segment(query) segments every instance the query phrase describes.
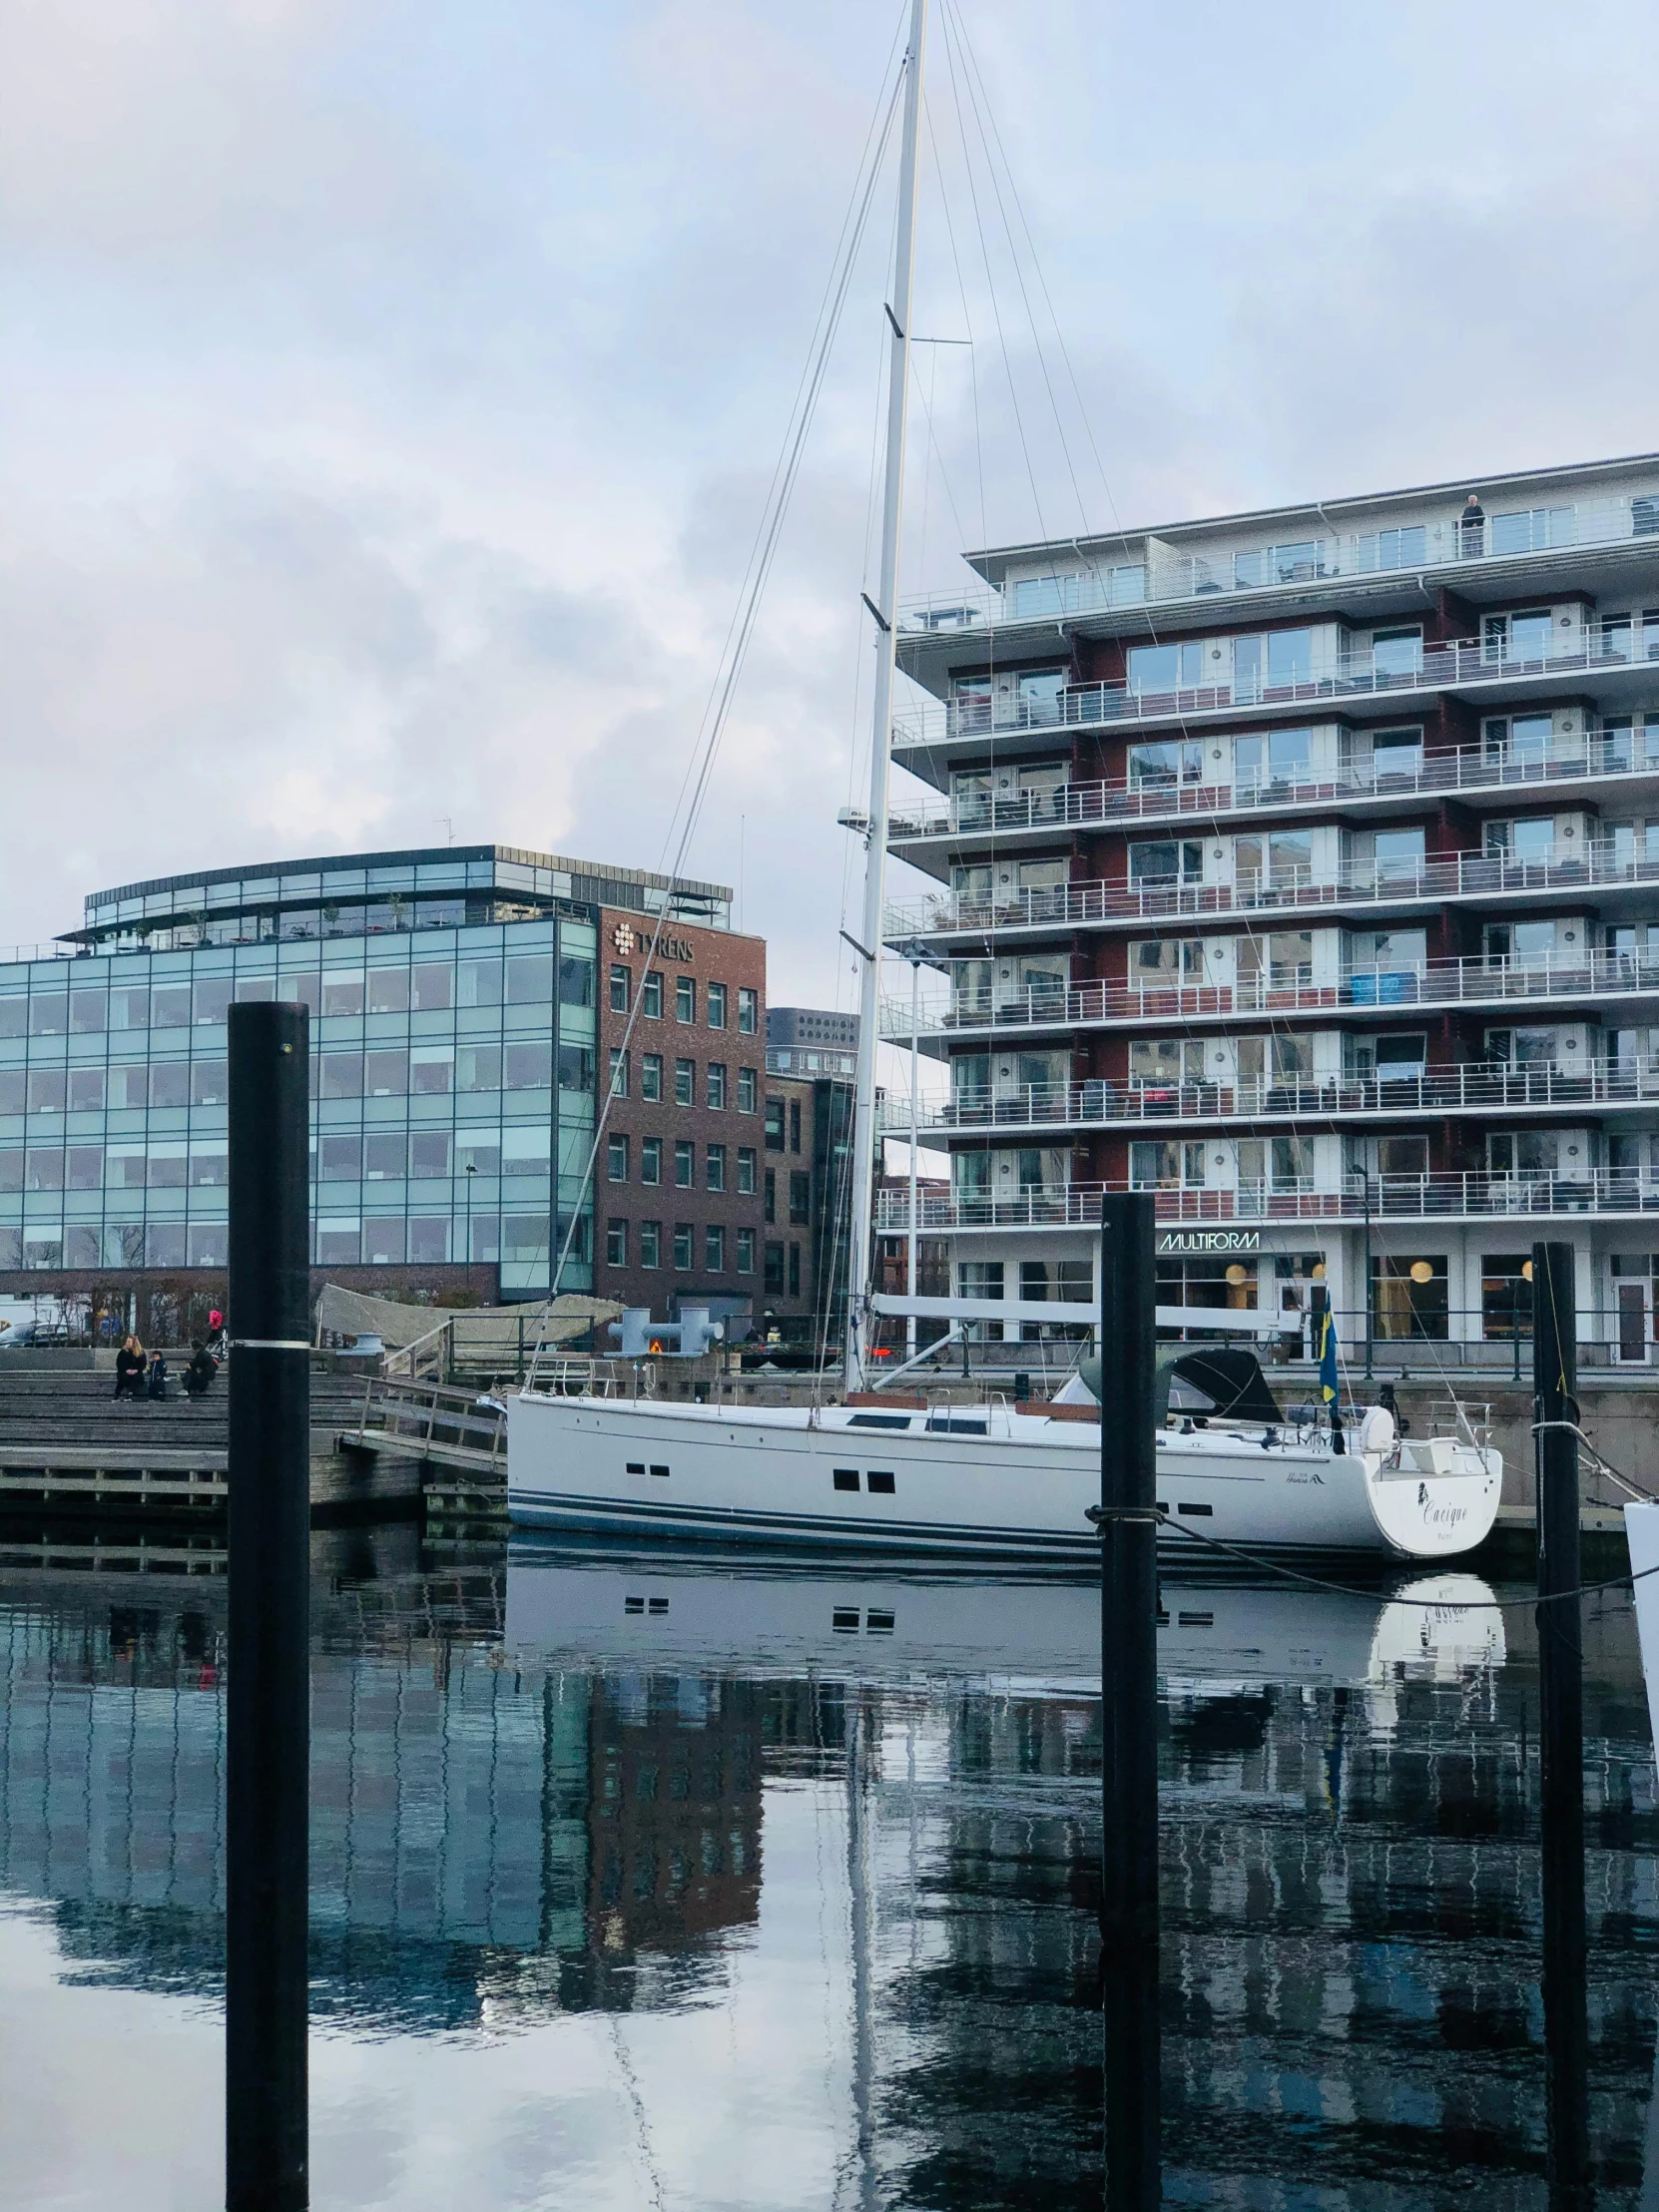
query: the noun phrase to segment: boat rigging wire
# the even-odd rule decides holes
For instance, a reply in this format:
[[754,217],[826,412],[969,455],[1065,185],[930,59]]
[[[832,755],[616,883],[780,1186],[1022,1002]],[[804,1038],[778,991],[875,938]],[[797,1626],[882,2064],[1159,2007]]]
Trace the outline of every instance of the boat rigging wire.
[[[663,872],[678,877],[699,822],[797,482],[864,234],[904,81],[901,69],[894,75],[891,53],[869,129],[784,439],[769,488],[739,599],[716,672],[694,751],[683,778],[675,809],[681,825],[676,841],[672,822],[663,851],[673,842],[673,861]],[[580,1184],[551,1277],[547,1303],[549,1315],[583,1217],[582,1209],[593,1183],[615,1093],[614,1079],[607,1069],[604,1095]],[[670,917],[670,900],[665,896],[644,955],[644,972],[649,972]],[[634,993],[620,1051],[626,1054],[639,1018],[643,992]],[[533,1358],[543,1350],[545,1315]]]

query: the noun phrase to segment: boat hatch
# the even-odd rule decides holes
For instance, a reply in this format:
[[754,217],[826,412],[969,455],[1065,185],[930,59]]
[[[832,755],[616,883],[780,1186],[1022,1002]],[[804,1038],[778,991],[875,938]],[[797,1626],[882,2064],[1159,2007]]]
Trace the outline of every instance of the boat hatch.
[[929,1432],[985,1436],[988,1432],[988,1421],[983,1418],[966,1418],[943,1415],[930,1415],[926,1424]]
[[911,1419],[908,1414],[856,1412],[850,1415],[847,1425],[869,1428],[908,1430]]

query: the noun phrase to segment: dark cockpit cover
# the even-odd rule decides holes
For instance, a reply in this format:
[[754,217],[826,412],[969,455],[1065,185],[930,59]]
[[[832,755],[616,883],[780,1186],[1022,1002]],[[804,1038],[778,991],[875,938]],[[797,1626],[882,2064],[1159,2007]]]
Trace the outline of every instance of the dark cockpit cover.
[[1154,1411],[1160,1426],[1167,1408],[1171,1382],[1176,1381],[1207,1397],[1216,1416],[1274,1424],[1284,1419],[1255,1355],[1246,1349],[1216,1346],[1191,1348],[1159,1359]]

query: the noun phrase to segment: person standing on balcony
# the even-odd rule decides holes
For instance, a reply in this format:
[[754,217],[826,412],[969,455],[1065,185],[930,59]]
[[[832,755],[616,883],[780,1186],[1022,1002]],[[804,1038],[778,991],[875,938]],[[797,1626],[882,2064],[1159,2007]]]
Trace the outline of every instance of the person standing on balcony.
[[1484,550],[1485,514],[1477,493],[1471,492],[1468,496],[1459,524],[1459,557],[1465,559],[1482,557]]

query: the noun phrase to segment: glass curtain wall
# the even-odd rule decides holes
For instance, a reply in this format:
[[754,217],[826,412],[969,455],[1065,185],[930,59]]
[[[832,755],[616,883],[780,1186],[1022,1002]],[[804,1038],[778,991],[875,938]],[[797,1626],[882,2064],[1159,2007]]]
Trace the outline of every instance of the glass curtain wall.
[[504,1293],[546,1290],[551,1260],[571,1233],[562,1289],[592,1288],[591,1217],[582,1184],[595,1113],[595,925],[584,920],[546,920],[375,938],[61,960],[0,969],[0,1270],[219,1269],[227,1265],[227,1011],[233,999],[296,999],[310,1007],[313,1260],[320,1267],[498,1266]]

